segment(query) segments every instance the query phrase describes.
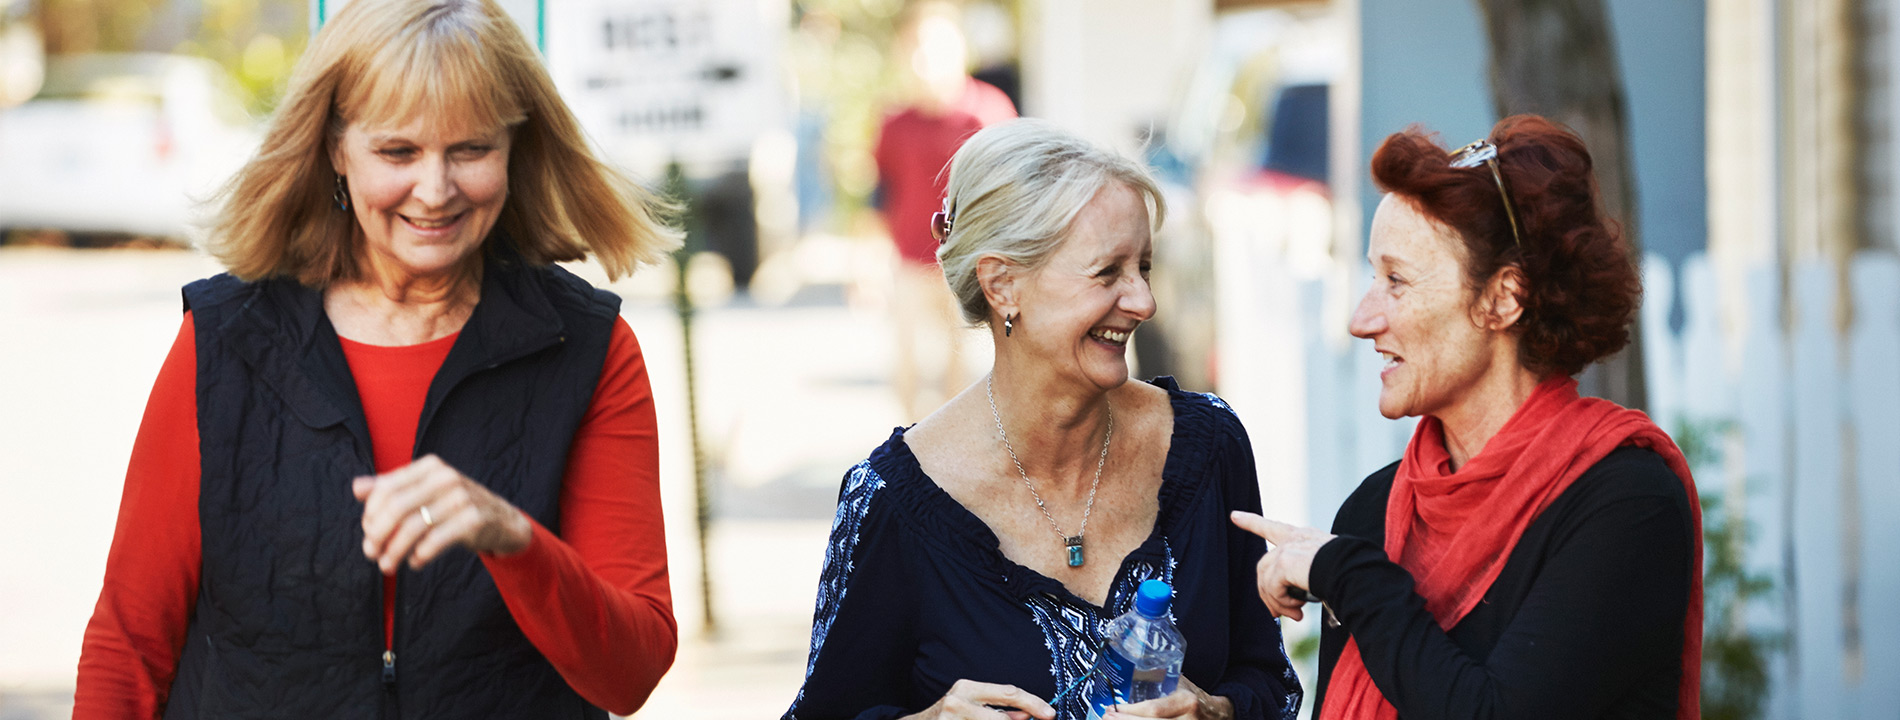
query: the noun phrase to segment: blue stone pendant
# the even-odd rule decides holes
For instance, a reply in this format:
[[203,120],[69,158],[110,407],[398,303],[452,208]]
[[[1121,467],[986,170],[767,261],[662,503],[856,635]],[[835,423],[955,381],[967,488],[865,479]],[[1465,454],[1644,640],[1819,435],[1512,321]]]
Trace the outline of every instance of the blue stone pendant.
[[1073,567],[1079,567],[1083,565],[1085,558],[1084,559],[1083,539],[1081,535],[1064,537],[1064,542],[1068,552],[1068,566]]

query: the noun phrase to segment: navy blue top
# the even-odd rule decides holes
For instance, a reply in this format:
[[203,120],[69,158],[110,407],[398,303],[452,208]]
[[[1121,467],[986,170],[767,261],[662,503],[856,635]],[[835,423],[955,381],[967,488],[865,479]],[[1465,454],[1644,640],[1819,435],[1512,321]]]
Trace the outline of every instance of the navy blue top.
[[1398,462],[1370,475],[1340,507],[1332,528],[1337,537],[1319,548],[1310,568],[1310,589],[1326,601],[1341,625],[1322,629],[1314,717],[1319,716],[1333,669],[1348,640],[1355,640],[1370,678],[1403,719],[1537,718],[1541,720],[1668,719],[1677,717],[1685,618],[1694,577],[1696,526],[1686,488],[1655,451],[1623,446],[1597,462],[1538,515],[1524,531],[1481,602],[1450,630],[1442,629],[1415,590],[1414,576],[1384,553],[1386,512]]
[[[1183,673],[1209,693],[1231,698],[1238,718],[1294,719],[1301,699],[1300,687],[1285,653],[1278,625],[1256,596],[1255,564],[1265,551],[1263,540],[1230,524],[1229,510],[1261,511],[1253,454],[1246,433],[1231,409],[1215,396],[1182,392],[1170,377],[1152,381],[1169,392],[1175,420],[1158,496],[1158,515],[1150,536],[1122,560],[1103,608],[1082,600],[1060,583],[1006,558],[992,530],[926,476],[907,444],[902,429],[845,475],[818,592],[807,678],[785,719],[894,718],[928,708],[959,679],[1015,685],[1048,701],[1095,665],[1108,623],[1129,609],[1141,580],[1160,579],[1173,585],[1176,597],[1170,613],[1187,644]],[[1079,689],[1055,704],[1061,720],[1086,716]]]

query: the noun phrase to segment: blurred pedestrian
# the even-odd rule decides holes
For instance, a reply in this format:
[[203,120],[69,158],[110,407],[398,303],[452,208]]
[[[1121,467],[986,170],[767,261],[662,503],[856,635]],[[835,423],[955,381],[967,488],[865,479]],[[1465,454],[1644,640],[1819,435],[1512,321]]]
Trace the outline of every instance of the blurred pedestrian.
[[[895,56],[907,81],[908,104],[884,118],[875,150],[882,215],[896,251],[891,302],[897,341],[892,381],[908,419],[918,418],[928,408],[955,394],[966,382],[960,350],[965,328],[959,321],[953,298],[945,292],[936,263],[937,243],[929,231],[929,217],[939,209],[945,188],[946,168],[958,147],[978,129],[1016,117],[1015,107],[1001,91],[968,75],[966,42],[953,4],[931,1],[910,6],[901,24]],[[926,391],[924,378],[932,356],[941,358],[942,372],[934,389]]]
[[801,238],[830,225],[836,181],[828,156],[826,130],[833,122],[832,98],[840,94],[837,86],[844,83],[836,77],[844,63],[834,60],[843,32],[843,22],[834,12],[805,3],[794,3],[795,29],[787,39],[787,57],[793,69],[798,108],[793,130],[797,148],[794,160],[793,179],[798,209],[798,233]]
[[133,453],[102,592],[84,640],[75,717],[598,717],[637,710],[672,662],[676,646],[661,522],[654,409],[640,350],[613,297],[551,264],[595,255],[615,277],[663,256],[677,237],[654,220],[649,197],[597,160],[530,43],[494,0],[354,0],[314,37],[257,154],[230,184],[212,232],[213,250],[231,272],[186,286],[184,324],[155,384]]
[[787,718],[994,718],[998,716],[1079,719],[1085,714],[1082,684],[1104,651],[1106,623],[1129,609],[1141,581],[1161,579],[1175,588],[1174,618],[1187,643],[1180,688],[1167,697],[1121,708],[1120,717],[1294,718],[1301,695],[1274,619],[1250,597],[1261,540],[1228,524],[1229,511],[1261,508],[1254,459],[1238,417],[1215,396],[1181,391],[1170,377],[1130,384],[1126,350],[1131,334],[1157,310],[1148,283],[1153,231],[1165,214],[1160,193],[1143,168],[1042,121],[1020,120],[982,130],[958,151],[950,169],[947,201],[933,225],[943,244],[937,255],[966,322],[988,326],[996,350],[992,372],[912,427],[902,428],[845,476],[820,584],[807,678]]
[[1275,614],[1301,618],[1304,601],[1322,598],[1330,619],[1323,630],[1316,718],[1697,718],[1702,617],[1700,518],[1693,478],[1679,449],[1644,413],[1578,395],[1575,374],[1625,346],[1642,290],[1629,248],[1598,206],[1590,156],[1578,137],[1540,117],[1518,116],[1499,122],[1489,137],[1450,154],[1417,128],[1389,136],[1372,159],[1372,176],[1387,192],[1375,215],[1368,254],[1375,276],[1350,325],[1386,359],[1378,408],[1385,417],[1422,416],[1402,459],[1369,476],[1339,509],[1330,534],[1236,513],[1236,521],[1276,546],[1258,562],[1259,596]]

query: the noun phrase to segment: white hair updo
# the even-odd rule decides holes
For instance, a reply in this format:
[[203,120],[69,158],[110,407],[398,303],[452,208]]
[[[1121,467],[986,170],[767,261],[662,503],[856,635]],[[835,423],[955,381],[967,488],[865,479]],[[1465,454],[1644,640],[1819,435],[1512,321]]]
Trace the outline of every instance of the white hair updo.
[[951,227],[937,251],[937,260],[966,320],[973,325],[989,323],[992,311],[977,276],[978,260],[992,255],[1034,271],[1059,247],[1075,217],[1109,182],[1119,182],[1140,193],[1149,211],[1151,231],[1159,229],[1167,211],[1159,188],[1142,165],[1081,138],[1045,120],[1018,119],[987,127],[970,137],[952,157],[944,206]]

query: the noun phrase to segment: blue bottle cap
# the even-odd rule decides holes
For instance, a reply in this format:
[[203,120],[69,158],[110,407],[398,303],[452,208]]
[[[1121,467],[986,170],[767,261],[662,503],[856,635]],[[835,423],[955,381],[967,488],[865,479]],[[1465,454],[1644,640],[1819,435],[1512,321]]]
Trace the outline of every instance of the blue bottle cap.
[[1134,605],[1137,612],[1146,617],[1157,618],[1165,616],[1172,601],[1172,588],[1168,583],[1158,580],[1149,579],[1144,581],[1139,585]]

